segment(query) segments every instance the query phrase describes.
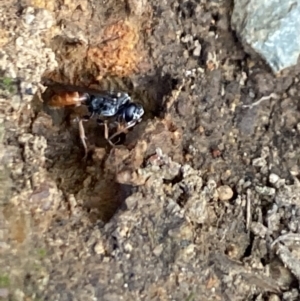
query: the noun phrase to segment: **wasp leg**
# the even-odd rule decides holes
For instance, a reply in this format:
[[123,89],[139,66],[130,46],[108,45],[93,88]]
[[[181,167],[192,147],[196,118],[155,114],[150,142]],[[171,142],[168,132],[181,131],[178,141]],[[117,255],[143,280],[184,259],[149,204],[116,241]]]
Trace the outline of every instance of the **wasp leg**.
[[97,119],[97,123],[100,125],[103,125],[104,127],[104,136],[105,140],[107,140],[108,141],[110,145],[114,147],[115,146],[109,139],[109,133],[108,122],[107,120]]
[[79,129],[79,133],[82,144],[84,148],[85,155],[84,155],[83,159],[84,161],[87,157],[88,150],[86,142],[85,130],[84,131],[83,121],[86,121],[83,119],[79,119],[78,123]]
[[84,120],[85,122],[91,119],[94,115],[94,113],[89,114],[91,115],[86,115],[81,118],[78,120],[79,124],[79,132],[81,141],[84,148],[85,154],[83,158],[83,160],[86,160],[88,152],[88,148],[86,142],[87,139],[85,135],[85,132],[83,124]]
[[115,145],[111,140],[109,136],[109,133],[107,121],[104,121],[104,137],[112,147],[115,147]]
[[104,137],[107,141],[109,131],[108,128],[107,120],[97,119],[98,126],[99,125],[104,126]]
[[129,122],[131,123],[127,123],[125,127],[122,125],[118,124],[118,128],[116,132],[107,139],[110,143],[110,144],[112,143],[111,140],[115,137],[121,134],[122,133],[126,133],[128,129],[134,126],[135,126],[136,122]]

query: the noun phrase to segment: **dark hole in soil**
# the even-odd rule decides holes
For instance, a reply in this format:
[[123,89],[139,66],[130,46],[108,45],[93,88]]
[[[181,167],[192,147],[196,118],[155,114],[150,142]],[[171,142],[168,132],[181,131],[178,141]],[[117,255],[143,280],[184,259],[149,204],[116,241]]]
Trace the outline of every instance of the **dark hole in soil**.
[[[78,123],[73,120],[79,111],[87,109],[83,106],[77,108],[69,107],[53,109],[47,104],[56,91],[74,91],[85,92],[86,88],[55,83],[54,86],[50,86],[42,96],[42,102],[36,94],[33,101],[32,106],[35,115],[35,119],[32,124],[32,129],[33,133],[46,137],[48,147],[46,148],[47,168],[50,175],[54,180],[65,196],[67,202],[70,195],[74,195],[77,200],[90,212],[91,219],[94,223],[97,219],[107,222],[116,212],[124,201],[131,193],[133,187],[128,187],[115,183],[113,176],[106,179],[106,175],[103,169],[104,162],[110,151],[111,147],[104,138],[104,130],[102,126],[97,124],[96,119],[84,122],[85,133],[87,138],[86,142],[88,146],[103,149],[104,153],[104,157],[99,159],[93,155],[93,151],[89,152],[87,160],[83,162],[84,150],[79,135]],[[144,90],[148,88],[139,90],[125,91],[131,96],[133,101],[140,100],[145,109],[145,115],[143,121],[154,116],[153,112],[157,111],[153,102]],[[122,134],[116,137],[113,142],[119,145],[124,143],[126,139],[126,135]],[[170,78],[168,82],[170,86],[167,92],[172,89],[172,79]],[[96,209],[96,218],[94,209]]]
[[254,237],[253,233],[250,233],[250,240],[248,245],[242,257],[250,257],[252,252],[253,243],[254,241]]

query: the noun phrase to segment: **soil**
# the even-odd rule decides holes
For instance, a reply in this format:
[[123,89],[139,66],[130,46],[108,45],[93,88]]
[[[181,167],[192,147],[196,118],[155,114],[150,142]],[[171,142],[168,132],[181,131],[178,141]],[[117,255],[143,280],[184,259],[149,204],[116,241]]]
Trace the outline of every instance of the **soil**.
[[[230,19],[233,3],[226,1],[169,0],[81,1],[40,0],[16,1],[1,2],[0,51],[1,148],[0,249],[0,299],[7,300],[207,300],[299,300],[300,260],[298,243],[300,236],[299,218],[300,212],[299,158],[300,118],[298,99],[299,65],[275,77],[264,62],[248,56],[230,28]],[[84,123],[89,151],[87,159],[83,160],[84,151],[75,117],[85,115],[85,106],[54,108],[51,104],[54,95],[68,91],[90,92],[95,91],[124,90],[146,110],[143,120],[127,133],[117,147],[111,147],[104,138],[103,129],[94,119]]]

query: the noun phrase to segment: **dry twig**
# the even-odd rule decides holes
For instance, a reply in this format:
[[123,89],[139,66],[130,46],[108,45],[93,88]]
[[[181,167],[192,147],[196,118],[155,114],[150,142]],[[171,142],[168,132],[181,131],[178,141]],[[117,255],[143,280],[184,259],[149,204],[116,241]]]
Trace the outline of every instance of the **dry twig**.
[[262,102],[266,100],[268,100],[272,98],[277,99],[279,99],[279,96],[276,94],[275,93],[271,93],[269,96],[265,96],[260,98],[260,99],[255,102],[248,105],[244,105],[241,107],[246,108],[251,108],[249,109],[253,108],[253,107],[258,105]]

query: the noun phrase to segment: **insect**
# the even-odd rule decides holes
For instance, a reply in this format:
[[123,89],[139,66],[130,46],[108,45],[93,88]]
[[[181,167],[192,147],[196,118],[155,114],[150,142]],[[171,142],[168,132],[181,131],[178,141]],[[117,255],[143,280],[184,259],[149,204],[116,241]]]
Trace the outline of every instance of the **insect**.
[[[53,107],[77,106],[84,105],[88,108],[89,115],[75,118],[78,120],[80,138],[85,150],[85,159],[87,155],[87,149],[85,132],[83,122],[87,121],[96,116],[98,124],[103,125],[104,127],[104,137],[113,147],[114,145],[112,139],[136,125],[141,119],[144,114],[144,110],[142,105],[132,102],[130,97],[127,93],[121,92],[106,91],[102,93],[60,92],[54,95],[48,104]],[[109,136],[108,125],[115,124],[117,127],[116,131],[113,135]],[[112,122],[108,124],[108,118]]]

